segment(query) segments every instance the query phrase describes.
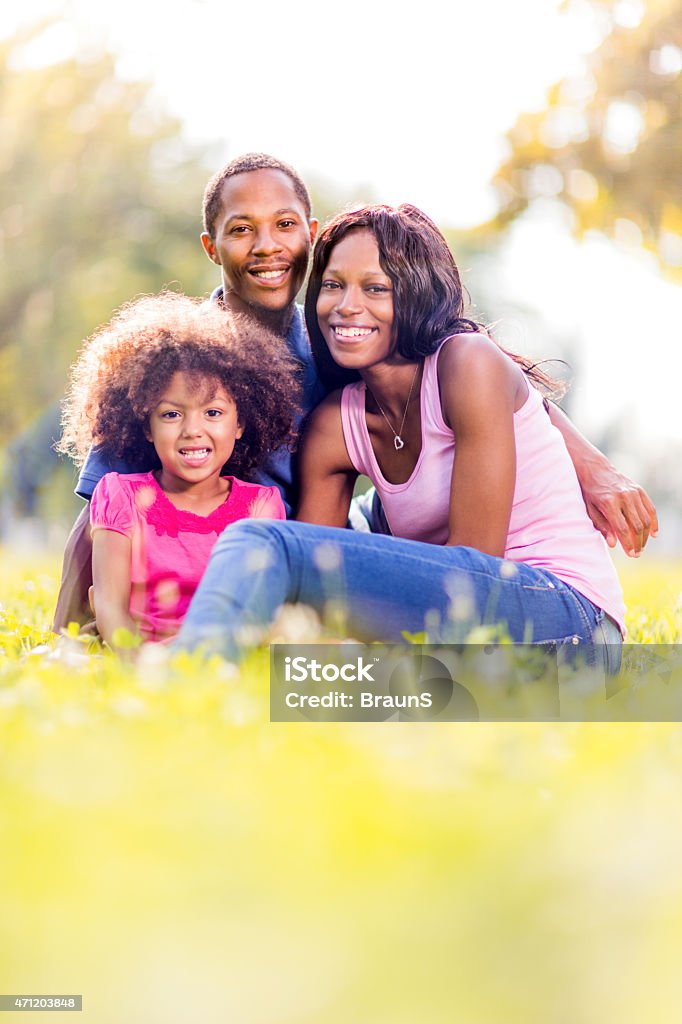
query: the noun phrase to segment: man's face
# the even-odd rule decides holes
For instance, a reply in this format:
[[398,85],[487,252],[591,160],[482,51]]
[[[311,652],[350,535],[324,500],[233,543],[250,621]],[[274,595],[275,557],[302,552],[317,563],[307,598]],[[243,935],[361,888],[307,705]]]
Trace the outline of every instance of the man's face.
[[225,295],[233,309],[245,308],[252,313],[275,314],[288,311],[302,285],[307,271],[311,245],[317,230],[317,220],[308,221],[304,207],[287,175],[277,169],[262,169],[242,173],[228,179],[223,185],[220,210],[214,224],[214,239],[204,232],[202,242],[210,259],[222,268]]

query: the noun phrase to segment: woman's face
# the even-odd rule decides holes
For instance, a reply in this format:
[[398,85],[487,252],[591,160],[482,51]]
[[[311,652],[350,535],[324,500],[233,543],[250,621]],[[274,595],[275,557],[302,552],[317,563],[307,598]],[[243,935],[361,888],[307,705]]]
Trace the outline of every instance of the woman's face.
[[316,308],[320,329],[335,362],[344,368],[361,370],[386,360],[395,350],[393,284],[380,265],[378,247],[373,233],[366,229],[357,229],[349,232],[332,250],[323,275]]

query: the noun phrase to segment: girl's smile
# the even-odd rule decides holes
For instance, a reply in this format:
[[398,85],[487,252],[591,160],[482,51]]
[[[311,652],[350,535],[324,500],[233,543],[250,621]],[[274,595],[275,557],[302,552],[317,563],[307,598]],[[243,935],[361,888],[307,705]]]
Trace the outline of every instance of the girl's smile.
[[167,385],[149,420],[149,438],[153,444],[162,466],[159,482],[164,491],[180,491],[199,487],[204,492],[220,488],[219,482],[221,470],[232,454],[236,440],[243,435],[243,427],[239,421],[236,406],[231,396],[218,383],[205,378],[198,380],[193,376],[182,372],[176,372]]

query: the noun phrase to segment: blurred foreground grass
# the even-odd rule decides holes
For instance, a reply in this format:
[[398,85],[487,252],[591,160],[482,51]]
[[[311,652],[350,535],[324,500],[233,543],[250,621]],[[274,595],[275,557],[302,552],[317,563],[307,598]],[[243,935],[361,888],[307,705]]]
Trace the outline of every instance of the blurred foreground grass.
[[[5,553],[0,598],[6,619],[0,685],[0,992],[84,994],[84,1017],[99,1024],[178,1024],[191,1021],[249,1024],[408,1024],[458,1021],[477,1024],[678,1021],[682,986],[676,953],[682,938],[682,801],[682,729],[676,724],[270,724],[265,655],[256,655],[238,678],[217,664],[206,669],[185,658],[170,671],[150,660],[139,670],[74,648],[56,662],[26,652],[45,639],[56,590],[58,564]],[[630,607],[631,640],[653,643],[681,641],[680,568],[643,561],[619,565]],[[30,1016],[8,1013],[1,1020],[26,1021]]]

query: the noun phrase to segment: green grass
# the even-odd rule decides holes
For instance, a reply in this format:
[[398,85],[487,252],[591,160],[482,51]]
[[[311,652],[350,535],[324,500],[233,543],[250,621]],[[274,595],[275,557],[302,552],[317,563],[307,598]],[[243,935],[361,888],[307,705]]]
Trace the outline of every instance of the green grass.
[[[224,1024],[432,1024],[499,1024],[678,1021],[682,986],[677,953],[682,936],[680,773],[682,769],[682,731],[677,724],[271,724],[268,719],[266,657],[257,652],[239,676],[217,662],[205,667],[191,658],[132,667],[73,642],[46,659],[58,565],[4,552],[0,598],[4,623],[0,639],[0,992],[84,993],[84,1018],[100,1024]],[[681,641],[680,568],[643,560],[620,566],[629,605],[630,639],[649,644]],[[2,1022],[33,1019],[8,1012]]]

